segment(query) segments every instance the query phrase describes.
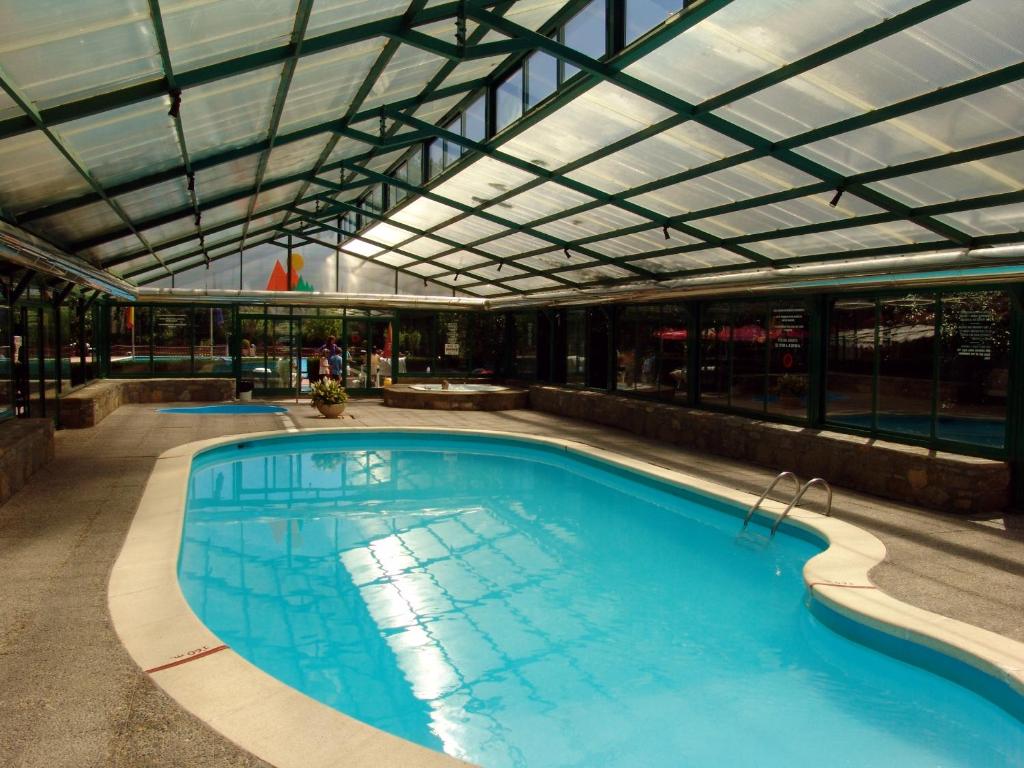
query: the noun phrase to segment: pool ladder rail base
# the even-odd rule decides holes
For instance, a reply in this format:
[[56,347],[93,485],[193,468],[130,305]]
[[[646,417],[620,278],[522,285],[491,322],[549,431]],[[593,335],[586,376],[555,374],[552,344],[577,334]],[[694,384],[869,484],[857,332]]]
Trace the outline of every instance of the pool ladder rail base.
[[822,485],[827,493],[825,516],[830,516],[833,496],[832,490],[827,481],[819,477],[814,478],[801,485],[796,475],[790,471],[783,471],[777,475],[747,512],[741,529],[745,530],[753,516],[770,493],[781,480],[787,478],[793,481],[795,493],[788,505],[772,526],[770,536],[773,537],[786,516],[797,506],[809,488],[815,485]]

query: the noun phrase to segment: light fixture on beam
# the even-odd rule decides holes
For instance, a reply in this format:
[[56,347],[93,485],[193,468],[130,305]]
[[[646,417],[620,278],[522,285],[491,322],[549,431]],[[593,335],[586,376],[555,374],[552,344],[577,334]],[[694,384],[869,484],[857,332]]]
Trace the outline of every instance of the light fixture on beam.
[[669,229],[669,226],[667,223],[663,225],[663,233],[665,241],[670,239]]
[[835,208],[838,204],[843,194],[845,188],[840,187],[836,191],[833,197],[829,202],[829,206]]
[[570,252],[568,248],[563,248],[563,251],[567,259],[571,258],[571,256]]
[[180,113],[181,99],[181,89],[174,89],[170,91],[171,104],[168,115],[174,118],[178,118]]

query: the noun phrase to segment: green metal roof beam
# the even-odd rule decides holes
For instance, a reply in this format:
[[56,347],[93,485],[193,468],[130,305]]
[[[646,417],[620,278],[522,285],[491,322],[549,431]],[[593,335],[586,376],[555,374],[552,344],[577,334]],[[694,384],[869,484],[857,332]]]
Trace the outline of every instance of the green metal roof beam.
[[292,56],[285,62],[268,123],[267,134],[268,148],[259,158],[253,189],[249,200],[245,223],[243,224],[241,250],[244,250],[245,238],[261,188],[268,163],[273,150],[278,130],[290,87],[302,48],[306,30],[312,10],[314,0],[299,0],[291,34],[290,45],[293,50]]
[[144,236],[135,229],[130,219],[120,205],[114,200],[107,196],[102,187],[71,147],[66,144],[60,136],[45,124],[35,106],[20,90],[2,67],[0,67],[0,87],[25,114],[29,115],[38,128],[46,137],[50,143],[115,213],[125,224],[130,231],[129,235],[135,235],[146,249],[158,262],[162,263]]
[[[137,191],[185,176],[187,172],[184,166],[175,167],[106,187],[106,194],[115,197]],[[241,147],[223,151],[192,160],[192,167],[195,172],[205,170],[268,150],[268,140],[262,139],[257,142]],[[65,212],[103,200],[96,192],[22,213],[18,220],[27,222]],[[338,119],[332,120],[277,136],[275,145],[280,146],[298,141],[317,135],[336,131],[342,123]],[[485,81],[484,77],[437,90],[428,96],[425,101],[440,100],[481,87]],[[360,112],[353,116],[351,122],[358,122],[379,116],[379,108]],[[416,98],[412,97],[395,102],[395,104],[413,104]]]
[[[697,106],[665,92],[621,71],[621,67],[601,62],[501,17],[481,9],[467,8],[467,14],[476,21],[504,34],[530,40],[534,46],[664,108],[678,113],[690,115],[692,119],[752,148],[771,151],[772,142],[719,116],[699,111]],[[843,175],[808,158],[787,150],[779,150],[773,154],[778,159],[805,173],[831,183],[837,188],[856,195],[879,207],[898,213],[905,213],[909,209],[901,203],[873,190],[846,184]],[[914,23],[946,11],[966,0],[930,0],[915,8],[882,22],[878,26],[884,29],[901,26],[907,14],[913,14]],[[965,234],[938,222],[926,221],[920,223],[945,238],[963,245],[970,244],[971,239]]]
[[[401,35],[407,28],[458,17],[460,2],[448,2],[428,8],[423,8],[411,18],[406,14],[384,18],[310,38],[304,42],[302,56],[308,56],[379,37],[391,37]],[[170,89],[166,77],[158,77],[105,93],[87,97],[39,111],[43,124],[52,126],[117,109],[151,99],[169,95]],[[289,43],[221,62],[178,73],[176,79],[179,87],[185,90],[279,64],[289,60],[294,54],[293,46]],[[0,140],[36,129],[32,118],[19,116],[0,121]],[[466,6],[491,6],[500,4],[499,0],[474,0]]]

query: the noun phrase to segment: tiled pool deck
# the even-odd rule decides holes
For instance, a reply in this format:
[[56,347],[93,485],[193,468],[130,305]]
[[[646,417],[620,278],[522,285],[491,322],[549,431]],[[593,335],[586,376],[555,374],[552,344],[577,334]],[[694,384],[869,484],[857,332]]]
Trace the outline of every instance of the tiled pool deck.
[[[341,422],[325,421],[306,405],[292,406],[288,415],[216,416],[158,415],[153,406],[124,406],[95,428],[57,433],[57,460],[0,510],[0,766],[218,766],[263,765],[188,715],[159,691],[128,657],[110,625],[107,604],[107,580],[157,455],[170,448],[195,440],[245,432],[330,427],[404,426],[489,429],[565,438],[630,455],[745,491],[759,493],[774,473],[686,451],[621,432],[531,411],[443,412],[384,408],[378,401],[354,401]],[[883,502],[840,490],[835,494],[834,515],[875,532],[888,546],[888,558],[871,575],[888,593],[914,604],[1024,641],[1024,525],[1014,520],[968,521]]]

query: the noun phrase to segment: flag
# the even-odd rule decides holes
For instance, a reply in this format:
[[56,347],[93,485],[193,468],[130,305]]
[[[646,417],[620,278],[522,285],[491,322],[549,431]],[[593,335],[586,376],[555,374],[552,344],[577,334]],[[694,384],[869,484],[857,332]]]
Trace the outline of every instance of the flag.
[[134,320],[134,307],[127,307],[125,311],[125,316],[124,321],[126,330],[133,330],[135,325]]

